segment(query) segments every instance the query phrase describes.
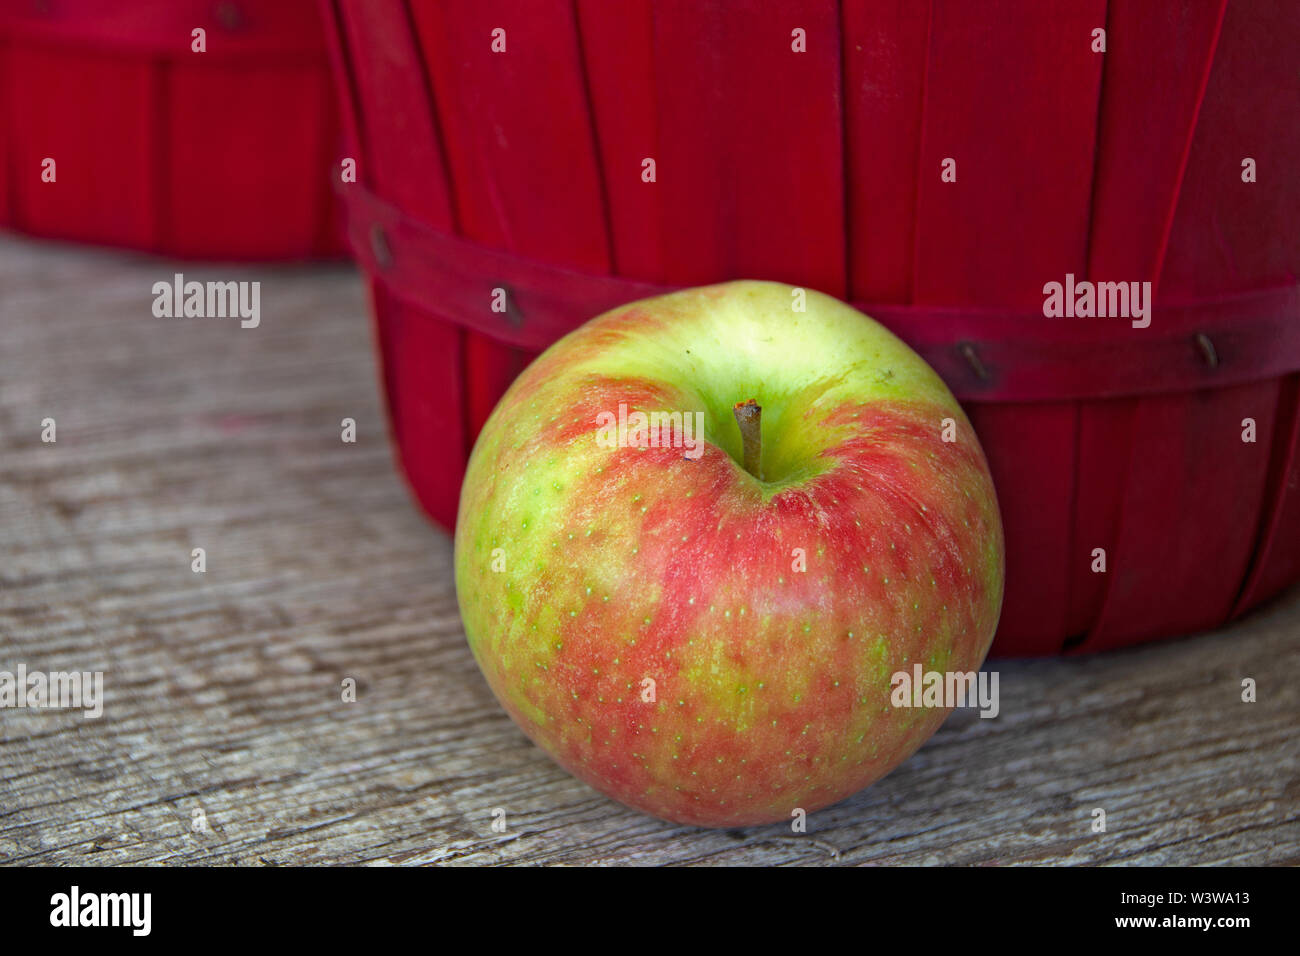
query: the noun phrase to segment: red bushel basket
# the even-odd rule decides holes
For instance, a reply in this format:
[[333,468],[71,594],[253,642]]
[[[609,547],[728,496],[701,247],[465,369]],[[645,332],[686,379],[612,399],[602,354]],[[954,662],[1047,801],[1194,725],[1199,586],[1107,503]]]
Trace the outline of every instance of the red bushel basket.
[[[341,255],[345,248],[331,182],[339,161],[336,103],[316,0],[0,0],[0,225],[40,236],[110,244],[177,256],[249,260]],[[195,29],[204,29],[205,52],[193,51]],[[46,159],[54,160],[54,182],[45,181]]]
[[[1093,651],[1219,626],[1300,578],[1300,295],[1296,223],[1300,218],[1300,7],[1292,2],[1043,1],[708,3],[668,0],[404,3],[327,0],[324,7],[361,181],[343,187],[353,248],[370,278],[391,421],[407,478],[425,509],[449,528],[471,443],[499,396],[527,361],[561,334],[607,308],[673,287],[744,277],[781,280],[843,297],[893,329],[943,375],[970,415],[989,457],[1007,532],[1007,593],[995,651],[1005,656]],[[1046,317],[1046,284],[1150,281],[1156,298],[1145,329],[1126,318]],[[489,308],[499,287],[512,305],[504,315]],[[1105,573],[1092,570],[1097,548],[1105,549]]]

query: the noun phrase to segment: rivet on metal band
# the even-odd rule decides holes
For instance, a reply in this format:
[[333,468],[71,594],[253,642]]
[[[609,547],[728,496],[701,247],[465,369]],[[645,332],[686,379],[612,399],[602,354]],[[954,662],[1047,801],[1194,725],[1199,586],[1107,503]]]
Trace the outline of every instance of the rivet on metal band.
[[958,349],[981,381],[988,381],[990,377],[987,370],[981,361],[972,343],[967,342],[958,344]]
[[503,282],[494,283],[494,287],[504,290],[506,310],[504,314],[508,323],[515,328],[521,327],[524,322],[524,317],[522,312],[519,308],[512,290]]
[[393,263],[392,252],[382,225],[377,223],[371,226],[369,235],[371,250],[377,265],[382,269],[390,269]]
[[244,25],[244,19],[242,13],[238,5],[230,0],[223,0],[217,4],[215,15],[221,26],[230,31],[236,31]]
[[1216,350],[1210,338],[1205,333],[1197,333],[1194,340],[1200,351],[1203,359],[1209,368],[1217,368],[1219,364],[1219,358]]

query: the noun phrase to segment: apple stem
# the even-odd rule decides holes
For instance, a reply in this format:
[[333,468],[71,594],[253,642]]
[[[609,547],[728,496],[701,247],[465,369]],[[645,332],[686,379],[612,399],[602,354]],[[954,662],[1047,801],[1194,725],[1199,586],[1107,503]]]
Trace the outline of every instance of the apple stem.
[[733,406],[733,412],[742,438],[743,448],[743,468],[761,481],[763,477],[761,471],[761,408],[753,398],[747,401],[739,402]]

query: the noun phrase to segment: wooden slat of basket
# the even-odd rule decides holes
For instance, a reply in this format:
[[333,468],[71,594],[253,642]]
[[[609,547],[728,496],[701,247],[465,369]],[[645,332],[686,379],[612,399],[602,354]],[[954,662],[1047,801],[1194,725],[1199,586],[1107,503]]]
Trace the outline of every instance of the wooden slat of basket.
[[[1240,467],[1233,459],[1232,441],[1240,445],[1240,413],[1260,387],[1253,385],[1215,391],[1147,397],[1138,402],[1133,423],[1132,457],[1123,488],[1121,521],[1115,546],[1108,556],[1107,589],[1103,610],[1081,651],[1094,651],[1131,643],[1135,640],[1202,630],[1227,619],[1245,572],[1264,476],[1263,467]],[[1267,452],[1247,445],[1259,465]]]
[[[1090,50],[1090,30],[1104,22],[1105,4],[1097,3],[936,4],[929,32],[915,221],[914,302],[1041,306],[1043,283],[1084,269],[1096,110],[1103,59]],[[1067,401],[1031,405],[978,404],[967,409],[988,455],[1003,514],[1007,544],[1007,591],[998,639],[1001,654],[1035,653],[1064,641],[1069,602],[1066,585],[1076,486],[1076,405]],[[950,157],[956,161],[957,183],[941,182],[941,162]],[[971,69],[971,50],[978,50],[980,68]],[[1054,77],[1052,82],[1027,83],[1025,77]]]
[[[1161,287],[1173,293],[1206,296],[1296,281],[1300,268],[1300,244],[1297,240],[1297,223],[1300,219],[1300,184],[1294,172],[1300,164],[1300,75],[1293,56],[1300,42],[1300,19],[1291,0],[1261,0],[1251,4],[1229,3],[1225,13],[1221,37],[1199,112],[1198,125],[1169,239]],[[1242,182],[1242,160],[1249,155],[1258,161],[1258,182]]]
[[1069,599],[1066,584],[1077,477],[1075,438],[1077,403],[1062,402],[1015,405],[978,403],[967,408],[973,426],[987,454],[1002,514],[1006,544],[1006,589],[997,638],[998,653],[1007,656],[1044,653],[1048,648],[1059,649],[1065,641]]
[[[1136,179],[1153,148],[1182,167],[1149,173],[1151,180],[1177,185],[1176,203],[1135,208],[1164,208],[1163,232],[1154,254],[1161,292],[1175,296],[1216,296],[1293,278],[1299,263],[1294,245],[1278,241],[1290,227],[1270,220],[1275,211],[1300,213],[1300,192],[1286,175],[1247,185],[1241,181],[1241,157],[1253,154],[1263,167],[1293,167],[1297,136],[1277,92],[1289,89],[1294,107],[1300,109],[1300,83],[1274,69],[1257,70],[1257,63],[1285,62],[1285,56],[1263,55],[1271,43],[1286,44],[1271,25],[1285,20],[1218,4],[1177,10],[1151,7],[1123,8],[1123,30],[1134,34],[1134,43],[1176,60],[1158,65],[1154,77],[1144,77],[1148,62],[1134,69],[1132,93],[1149,93],[1158,78],[1163,95],[1182,107],[1144,115],[1131,96],[1115,102],[1115,125],[1107,138]],[[1111,593],[1083,650],[1099,650],[1128,643],[1138,637],[1194,631],[1221,625],[1234,610],[1271,522],[1284,512],[1266,495],[1270,462],[1285,461],[1283,444],[1291,439],[1278,379],[1239,387],[1134,403],[1133,463],[1127,471],[1122,508],[1123,522],[1115,551]],[[1098,207],[1117,206],[1116,219],[1136,202],[1151,203],[1152,183],[1120,182]],[[1111,230],[1109,247],[1093,244],[1099,261],[1130,249],[1135,228],[1130,210],[1128,227]],[[1258,443],[1241,442],[1242,420],[1255,419]],[[1120,151],[1135,141],[1147,148],[1138,158]]]
[[[1106,69],[1098,121],[1101,145],[1095,165],[1087,275],[1095,280],[1126,278],[1157,281],[1178,194],[1182,167],[1193,132],[1206,66],[1213,56],[1221,3],[1176,10],[1165,4],[1121,4],[1108,11]],[[1171,423],[1154,415],[1157,407],[1169,412],[1168,398],[1155,407],[1144,398],[1081,406],[1081,434],[1093,438],[1079,456],[1081,506],[1075,513],[1075,542],[1069,570],[1071,592],[1093,597],[1087,606],[1072,601],[1071,632],[1077,650],[1088,652],[1128,632],[1129,622],[1158,606],[1157,616],[1166,612],[1165,602],[1151,599],[1165,592],[1174,572],[1160,541],[1171,529],[1156,530],[1156,516],[1142,497],[1148,478],[1159,488],[1188,481],[1182,456],[1167,444],[1168,436],[1152,435],[1148,429]],[[1146,608],[1135,606],[1132,581],[1142,565],[1157,561],[1147,572],[1164,580],[1146,594]],[[1106,573],[1093,572],[1093,549],[1105,549]],[[1155,454],[1153,443],[1174,453],[1173,459]],[[1192,607],[1199,616],[1209,609],[1196,599]],[[1153,584],[1149,575],[1136,588]]]
[[[12,130],[14,122],[10,100],[16,87],[11,62],[9,58],[10,44],[4,35],[0,33],[0,129]],[[0,150],[0,223],[12,223],[14,213],[12,208],[11,195],[16,186],[12,178],[11,167],[14,158],[11,150]]]
[[666,281],[664,251],[666,240],[659,186],[641,182],[641,161],[658,153],[658,113],[654,61],[653,0],[625,0],[616,4],[601,0],[579,0],[578,9],[588,92],[592,106],[606,198],[613,273],[659,282]]
[[[607,273],[611,267],[598,160],[589,114],[577,24],[572,4],[559,0],[523,5],[495,0],[471,4],[421,5],[412,7],[413,26],[430,76],[446,157],[450,168],[461,235],[520,253]],[[533,356],[473,332],[467,334],[465,358],[469,434],[477,433],[507,386]],[[492,52],[492,30],[505,30],[506,53]]]
[[[1089,32],[1106,16],[1104,0],[1055,0],[1039,4],[999,0],[988,4],[938,3],[931,28],[924,96],[916,217],[915,303],[1011,306],[1043,304],[1043,283],[1081,273],[1085,264],[1097,103],[1103,59],[1090,51]],[[957,160],[957,183],[941,182],[940,171],[944,158]],[[1027,82],[1030,77],[1051,78],[1043,82]],[[981,66],[972,68],[973,51]]]
[[[1134,447],[1131,434],[1134,427],[1134,399],[1079,402],[1076,444],[1076,467],[1087,470],[1088,479],[1076,482],[1067,570],[1068,611],[1063,646],[1074,649],[1083,646],[1103,604],[1114,566],[1123,500],[1123,477],[1131,468],[1129,457]],[[1103,549],[1109,573],[1094,572],[1095,549]]]
[[1251,609],[1257,604],[1280,593],[1300,577],[1300,372],[1281,379],[1278,388],[1278,403],[1264,500],[1267,505],[1260,524],[1258,542],[1252,566],[1233,611],[1234,617]]
[[[1293,53],[1300,38],[1294,30],[1278,30],[1277,24],[1295,23],[1286,0],[1265,0],[1252,4],[1230,4],[1224,16],[1223,33],[1200,113],[1200,123],[1171,235],[1164,280],[1172,288],[1209,292],[1255,287],[1268,282],[1293,281],[1300,270],[1300,245],[1294,240],[1300,219],[1300,183],[1293,172],[1300,167],[1300,74],[1296,73]],[[1239,444],[1240,420],[1228,437],[1231,452],[1223,466],[1252,466],[1269,471],[1258,519],[1251,524],[1253,560],[1234,610],[1240,612],[1300,576],[1300,450],[1297,433],[1297,376],[1277,379],[1241,411],[1258,420],[1258,445]],[[1243,183],[1241,162],[1247,155],[1257,160],[1257,183]],[[1201,471],[1197,480],[1208,481],[1214,476]]]
[[[836,3],[804,3],[796,15],[759,1],[710,6],[670,0],[654,5],[655,85],[658,107],[656,160],[667,278],[686,284],[716,281],[724,277],[758,277],[791,281],[842,296],[845,292],[843,156],[839,31]],[[802,26],[815,53],[793,53],[791,31]]]
[[[349,34],[346,46],[373,54],[350,60],[352,86],[362,124],[361,176],[413,215],[450,233],[456,230],[451,184],[434,120],[434,106],[427,89],[424,72],[402,0],[388,0],[363,12],[349,4],[341,4],[342,24]],[[441,523],[454,524],[460,479],[470,439],[465,427],[462,331],[454,325],[433,321],[409,305],[401,304],[384,290],[381,277],[372,284],[393,432],[402,453],[407,477],[423,504]]]
[[922,172],[918,164],[930,18],[928,5],[908,0],[885,2],[845,2],[842,15],[846,130],[849,288],[850,298],[871,302],[911,303],[917,182]]

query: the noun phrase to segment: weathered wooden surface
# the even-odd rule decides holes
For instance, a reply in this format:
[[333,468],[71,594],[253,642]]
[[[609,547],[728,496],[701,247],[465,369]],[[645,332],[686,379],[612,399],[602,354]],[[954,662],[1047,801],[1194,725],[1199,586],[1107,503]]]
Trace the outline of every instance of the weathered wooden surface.
[[[106,705],[99,721],[64,711],[0,710],[0,863],[778,863],[1300,863],[1300,590],[1228,631],[1090,659],[1001,663],[1001,716],[989,721],[959,711],[915,757],[872,789],[810,818],[807,836],[781,825],[720,833],[675,827],[622,808],[569,777],[523,737],[493,700],[464,643],[453,594],[450,540],[422,519],[392,465],[361,284],[349,269],[202,268],[4,238],[0,239],[0,670],[104,670]],[[243,330],[234,319],[154,319],[150,286],[179,270],[195,279],[262,280],[262,326]],[[1240,702],[1240,680],[1258,679],[1259,702]],[[343,417],[357,419],[358,443],[339,440]],[[356,678],[360,700],[342,703],[341,680]],[[207,549],[207,573],[190,571],[193,547]],[[57,443],[40,442],[40,421],[57,420]],[[1090,832],[1094,807],[1106,809],[1107,833]],[[493,809],[506,810],[507,832],[492,832]],[[193,828],[194,810],[202,810],[209,829]]]

